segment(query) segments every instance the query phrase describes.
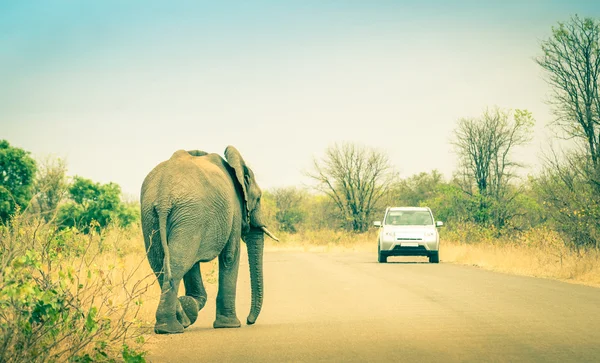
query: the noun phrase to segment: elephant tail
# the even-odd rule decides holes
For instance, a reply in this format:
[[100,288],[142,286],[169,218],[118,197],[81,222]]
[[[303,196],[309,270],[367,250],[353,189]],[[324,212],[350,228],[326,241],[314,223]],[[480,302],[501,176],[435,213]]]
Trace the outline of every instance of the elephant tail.
[[160,237],[164,255],[163,270],[164,276],[169,282],[171,288],[175,288],[174,283],[172,276],[170,262],[170,253],[168,245],[167,236],[167,223],[168,211],[162,211],[156,210],[158,217],[159,223]]

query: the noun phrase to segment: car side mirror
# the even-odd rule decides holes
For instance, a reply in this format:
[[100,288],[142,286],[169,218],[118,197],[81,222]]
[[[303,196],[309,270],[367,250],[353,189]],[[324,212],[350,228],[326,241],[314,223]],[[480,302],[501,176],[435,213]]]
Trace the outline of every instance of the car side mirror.
[[436,227],[441,227],[445,224],[441,221],[437,221],[436,223]]
[[374,226],[379,227],[381,227],[381,221],[375,221],[374,224]]

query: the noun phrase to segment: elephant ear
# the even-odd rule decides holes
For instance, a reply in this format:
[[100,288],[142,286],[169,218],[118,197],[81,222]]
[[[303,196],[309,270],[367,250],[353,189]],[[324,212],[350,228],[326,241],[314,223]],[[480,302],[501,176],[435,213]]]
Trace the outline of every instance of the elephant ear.
[[249,171],[244,160],[239,152],[236,148],[232,146],[228,146],[224,153],[226,159],[228,163],[235,171],[235,175],[237,180],[243,191],[244,202],[245,216],[245,223],[249,226],[249,213],[250,215],[248,196],[248,182],[249,178],[248,171]]

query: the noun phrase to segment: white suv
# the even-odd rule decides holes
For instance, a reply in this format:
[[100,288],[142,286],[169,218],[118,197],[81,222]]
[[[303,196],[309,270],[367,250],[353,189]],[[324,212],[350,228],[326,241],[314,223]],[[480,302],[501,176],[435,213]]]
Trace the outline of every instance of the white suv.
[[388,207],[385,213],[383,223],[379,221],[374,222],[375,226],[381,227],[378,238],[378,261],[381,263],[387,262],[387,256],[427,256],[430,263],[439,263],[439,234],[436,227],[441,227],[444,223],[438,220],[434,225],[434,220],[433,215],[430,209],[426,207]]

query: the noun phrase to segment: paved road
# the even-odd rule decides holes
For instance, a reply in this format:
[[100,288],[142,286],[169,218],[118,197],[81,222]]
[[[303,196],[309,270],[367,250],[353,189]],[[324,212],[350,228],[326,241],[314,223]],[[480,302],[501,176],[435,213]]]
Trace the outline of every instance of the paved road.
[[[548,280],[494,273],[476,268],[449,264],[429,264],[420,258],[390,258],[389,264],[377,264],[373,253],[352,252],[342,253],[309,253],[280,251],[266,253],[265,258],[265,301],[261,315],[254,326],[243,325],[240,329],[211,329],[215,311],[215,292],[209,293],[209,302],[195,324],[179,335],[155,336],[150,343],[152,353],[148,358],[154,362],[383,362],[459,361],[492,362],[537,361],[544,362],[600,361],[600,289]],[[247,264],[243,264],[238,285],[238,316],[243,323],[249,310],[249,282]]]

